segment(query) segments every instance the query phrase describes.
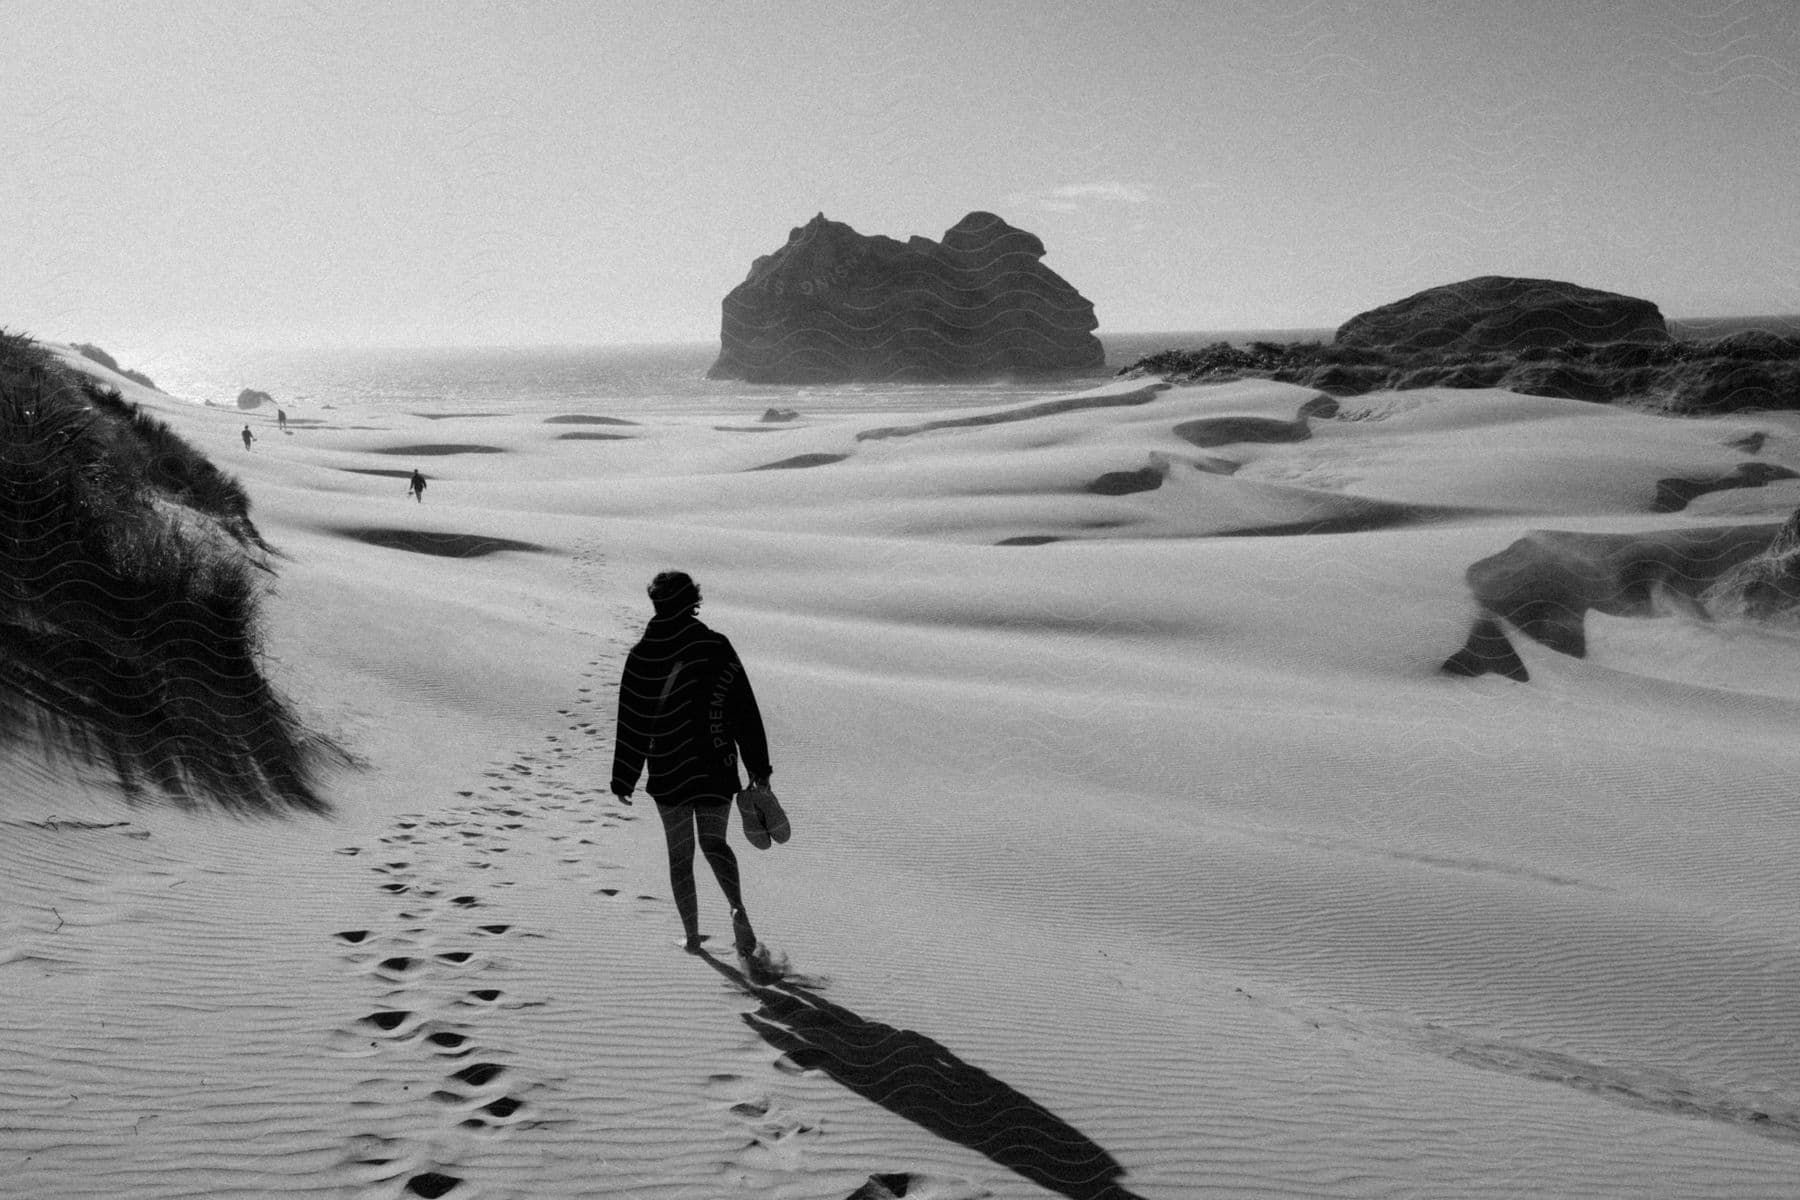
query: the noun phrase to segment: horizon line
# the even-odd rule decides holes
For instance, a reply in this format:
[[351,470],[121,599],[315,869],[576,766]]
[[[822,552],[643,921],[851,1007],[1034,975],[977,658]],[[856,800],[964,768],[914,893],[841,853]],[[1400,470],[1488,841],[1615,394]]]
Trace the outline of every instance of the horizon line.
[[[407,342],[352,342],[329,340],[310,342],[260,342],[223,339],[210,344],[227,351],[271,353],[353,351],[404,352],[457,351],[536,351],[610,349],[696,349],[721,345],[717,334],[704,338],[657,338],[624,340],[568,341],[558,340],[503,342],[479,341]],[[1097,339],[1158,336],[1200,336],[1306,334],[1333,334],[1339,325],[1212,326],[1095,330]],[[1800,312],[1792,313],[1722,313],[1665,315],[1665,321],[1673,324],[1730,321],[1766,321],[1800,329]],[[25,334],[35,341],[59,342],[66,345],[98,344],[86,338],[68,340]]]

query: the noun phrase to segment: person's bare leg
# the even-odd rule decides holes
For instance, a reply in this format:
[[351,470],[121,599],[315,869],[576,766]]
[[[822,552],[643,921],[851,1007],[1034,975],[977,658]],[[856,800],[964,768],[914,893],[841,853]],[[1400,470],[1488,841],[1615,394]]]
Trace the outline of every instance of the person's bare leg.
[[684,930],[686,948],[692,951],[699,947],[696,889],[693,870],[693,855],[695,847],[695,806],[688,804],[666,805],[658,804],[657,808],[664,827],[667,844],[671,885],[674,899]]
[[693,809],[699,844],[730,907],[740,911],[743,907],[737,861],[727,839],[727,833],[730,805],[694,805]]
[[737,861],[727,839],[728,824],[731,808],[728,804],[693,806],[700,846],[730,906],[736,947],[740,953],[748,955],[755,948],[757,940],[743,903]]

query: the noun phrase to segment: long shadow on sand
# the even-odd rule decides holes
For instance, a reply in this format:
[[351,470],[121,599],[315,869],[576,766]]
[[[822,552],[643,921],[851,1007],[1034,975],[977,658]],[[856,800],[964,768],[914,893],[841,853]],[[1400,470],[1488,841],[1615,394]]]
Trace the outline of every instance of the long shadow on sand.
[[1038,1103],[923,1034],[874,1021],[827,1000],[790,978],[764,984],[704,951],[700,956],[761,1007],[743,1018],[756,1033],[802,1068],[821,1070],[852,1091],[940,1137],[969,1148],[1038,1185],[1073,1200],[1141,1200],[1118,1182],[1125,1169],[1101,1146]]

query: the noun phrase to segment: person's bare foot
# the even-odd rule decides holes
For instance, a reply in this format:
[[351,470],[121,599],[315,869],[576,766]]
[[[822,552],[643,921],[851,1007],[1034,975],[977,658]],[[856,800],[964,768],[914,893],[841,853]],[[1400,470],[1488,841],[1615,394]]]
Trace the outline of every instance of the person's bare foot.
[[735,945],[739,954],[748,957],[754,952],[758,944],[756,936],[745,911],[741,908],[731,910]]

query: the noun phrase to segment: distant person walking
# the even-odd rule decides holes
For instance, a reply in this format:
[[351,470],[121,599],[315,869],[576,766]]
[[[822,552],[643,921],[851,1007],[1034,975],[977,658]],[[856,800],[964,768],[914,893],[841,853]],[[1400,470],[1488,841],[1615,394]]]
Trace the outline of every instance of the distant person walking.
[[417,502],[422,503],[423,492],[426,488],[426,479],[416,468],[412,473],[410,478],[408,492]]
[[648,763],[647,789],[657,806],[666,835],[672,891],[685,934],[683,947],[692,954],[700,949],[693,856],[697,842],[730,906],[736,950],[748,958],[758,944],[742,899],[737,862],[726,836],[732,800],[740,789],[739,756],[754,783],[765,787],[772,772],[762,719],[746,672],[729,640],[700,622],[696,615],[702,601],[698,584],[683,571],[658,573],[647,589],[655,611],[641,639],[629,653],[621,676],[611,789],[620,802],[629,804],[641,772]]
[[277,414],[278,428],[283,432],[287,432],[287,419],[284,409],[277,408]]
[[247,451],[251,448],[252,442],[255,440],[248,423],[243,428],[241,435],[244,447]]

